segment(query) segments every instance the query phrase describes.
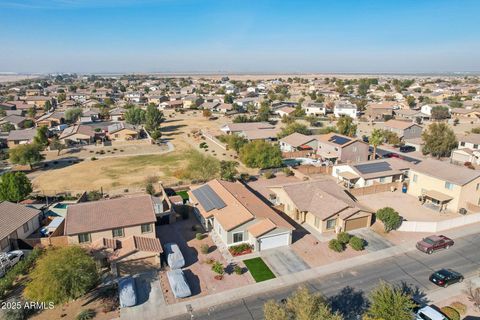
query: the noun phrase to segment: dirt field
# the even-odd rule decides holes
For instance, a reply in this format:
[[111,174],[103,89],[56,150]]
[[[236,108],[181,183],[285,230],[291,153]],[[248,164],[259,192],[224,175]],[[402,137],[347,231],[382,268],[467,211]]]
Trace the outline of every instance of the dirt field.
[[[128,188],[130,192],[138,191],[144,186],[146,177],[157,176],[165,185],[180,181],[173,175],[176,170],[185,166],[188,160],[189,150],[196,149],[214,156],[220,160],[235,160],[233,151],[226,151],[206,140],[210,150],[206,152],[198,147],[203,140],[193,137],[192,131],[203,129],[215,132],[225,123],[231,122],[231,119],[221,116],[216,120],[209,120],[202,116],[200,111],[181,114],[169,110],[165,114],[167,120],[162,126],[162,137],[174,145],[175,151],[164,154],[136,155],[99,159],[95,161],[88,159],[80,163],[54,169],[43,169],[30,174],[34,187],[34,191],[46,194],[53,194],[57,192],[70,192],[74,194],[87,190],[97,190],[101,188],[106,192],[119,193]],[[241,172],[256,173],[257,170],[248,169],[241,165],[237,168]]]

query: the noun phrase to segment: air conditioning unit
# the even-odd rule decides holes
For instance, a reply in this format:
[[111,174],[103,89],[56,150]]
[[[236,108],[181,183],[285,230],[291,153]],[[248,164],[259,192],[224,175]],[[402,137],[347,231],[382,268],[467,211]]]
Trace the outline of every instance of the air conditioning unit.
[[460,207],[459,212],[461,215],[466,215],[467,213],[467,209],[465,208],[461,208]]

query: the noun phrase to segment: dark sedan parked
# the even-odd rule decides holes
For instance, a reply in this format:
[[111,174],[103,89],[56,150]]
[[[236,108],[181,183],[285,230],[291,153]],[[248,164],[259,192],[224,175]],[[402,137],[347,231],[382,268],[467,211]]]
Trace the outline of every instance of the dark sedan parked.
[[459,273],[450,269],[442,269],[440,270],[435,272],[430,276],[429,280],[433,283],[437,285],[445,288],[452,284],[463,281],[464,277]]

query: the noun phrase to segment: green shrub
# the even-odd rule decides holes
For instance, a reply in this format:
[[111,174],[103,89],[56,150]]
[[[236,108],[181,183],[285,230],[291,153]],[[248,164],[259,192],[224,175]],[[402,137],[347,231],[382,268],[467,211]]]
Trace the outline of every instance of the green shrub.
[[351,237],[351,235],[346,232],[341,232],[337,234],[337,240],[341,243],[345,245],[348,243]]
[[246,243],[243,243],[229,247],[229,250],[232,255],[237,255],[247,251],[252,250],[252,246],[250,244]]
[[209,245],[207,244],[202,244],[200,248],[202,254],[208,254],[210,249]]
[[212,266],[211,270],[219,275],[223,275],[224,273],[224,268],[223,264],[218,261],[215,261]]
[[234,269],[234,273],[238,275],[241,275],[243,272],[243,270],[240,266],[236,265],[235,264],[233,271]]
[[264,177],[267,179],[271,179],[275,177],[274,173],[272,171],[268,171],[264,173]]
[[451,307],[447,306],[445,306],[440,309],[442,313],[443,313],[451,320],[459,320],[461,319],[460,314],[457,310]]
[[333,239],[329,241],[329,243],[328,247],[332,250],[336,252],[340,252],[344,251],[345,247],[343,243],[342,243],[336,239]]
[[385,207],[385,208],[380,209],[376,212],[376,216],[379,220],[383,222],[385,231],[387,233],[393,230],[395,230],[399,228],[402,222],[402,218],[394,209],[389,207]]
[[365,246],[365,240],[361,238],[354,236],[352,236],[349,241],[349,244],[351,248],[357,251],[361,251],[364,250]]
[[450,307],[454,308],[456,310],[461,314],[459,315],[465,315],[467,311],[467,307],[464,303],[456,301],[457,302],[452,302],[450,305]]
[[76,317],[76,320],[89,320],[94,318],[96,314],[95,310],[91,309],[85,309],[78,313]]
[[201,225],[197,224],[196,224],[192,226],[192,231],[202,231],[203,229]]
[[92,162],[93,161],[97,160],[97,158],[95,157],[91,157]]
[[284,174],[287,176],[293,176],[294,174],[294,172],[289,168],[287,167],[283,169]]
[[201,240],[205,237],[204,234],[200,233],[196,233],[195,237],[197,240]]

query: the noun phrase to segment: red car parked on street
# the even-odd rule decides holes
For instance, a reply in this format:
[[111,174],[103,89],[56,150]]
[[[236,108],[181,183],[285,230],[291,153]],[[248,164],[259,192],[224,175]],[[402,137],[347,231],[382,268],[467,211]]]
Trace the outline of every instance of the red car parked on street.
[[445,236],[441,235],[437,236],[438,235],[434,235],[423,239],[416,244],[417,249],[428,254],[431,254],[437,250],[446,249],[454,245],[454,241],[451,239]]

